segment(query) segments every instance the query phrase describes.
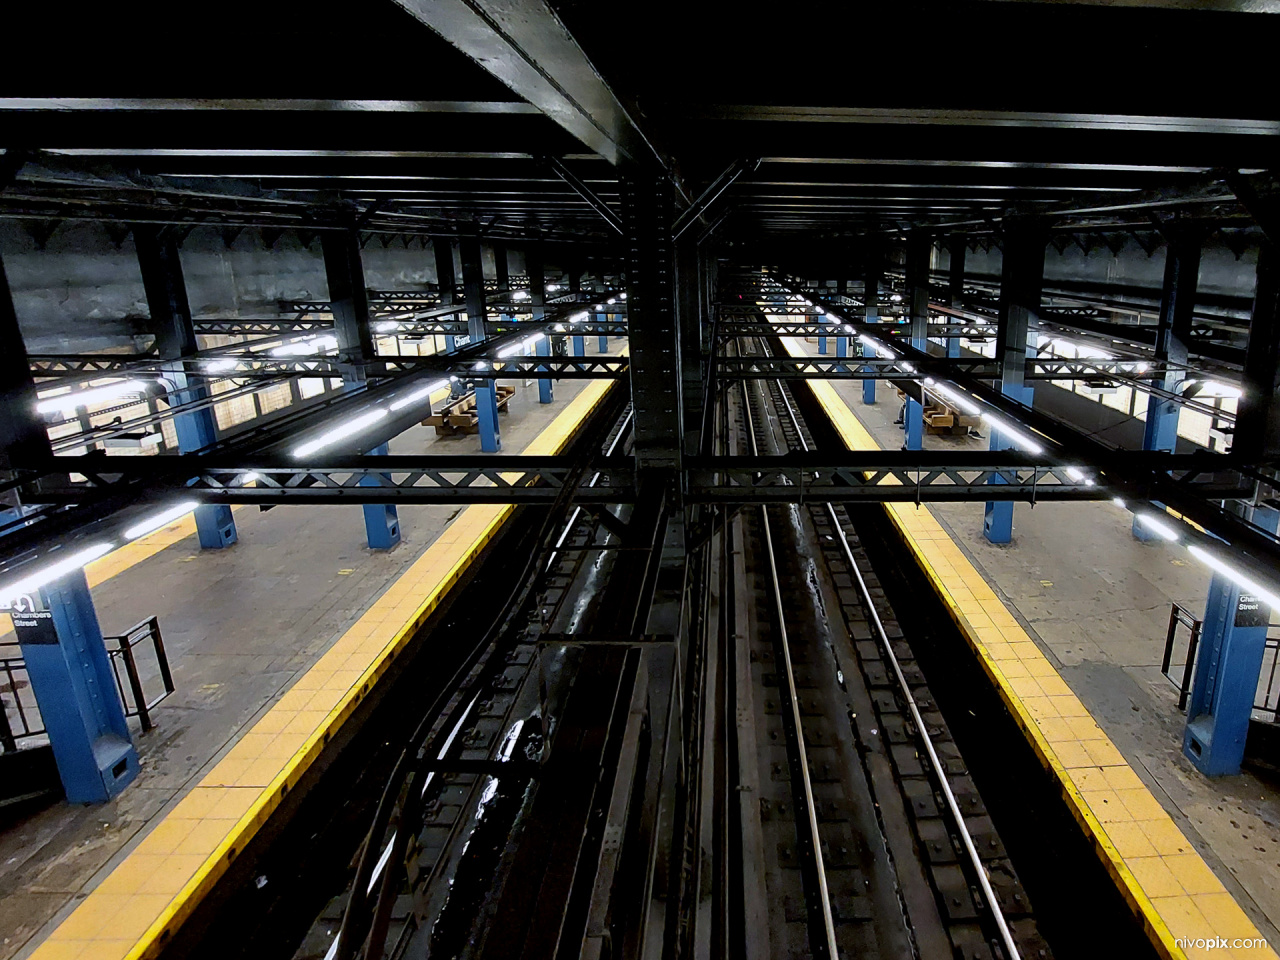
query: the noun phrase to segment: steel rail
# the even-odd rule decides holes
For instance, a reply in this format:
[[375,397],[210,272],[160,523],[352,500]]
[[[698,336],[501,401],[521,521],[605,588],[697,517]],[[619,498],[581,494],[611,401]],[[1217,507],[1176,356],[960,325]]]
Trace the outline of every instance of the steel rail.
[[[961,810],[944,772],[945,768],[927,731],[927,727],[883,625],[872,596],[856,561],[833,504],[827,501],[826,506],[848,566],[855,580],[865,608],[880,639],[881,651],[891,668],[916,728],[918,737],[926,752],[949,811],[997,927],[1009,960],[1020,960],[1020,955],[1007,922],[998,904],[995,893],[966,824]],[[775,381],[778,385],[783,405],[804,451],[809,450],[794,409],[779,381]]]
[[[759,507],[776,615],[779,643],[783,656],[802,784],[814,863],[816,870],[827,950],[830,960],[838,960],[839,956],[835,933],[835,927],[819,833],[817,811],[804,741],[802,719],[790,650],[770,522],[766,505]],[[753,455],[759,456],[754,430],[755,426],[751,411],[751,403],[744,384],[743,393],[743,408]]]

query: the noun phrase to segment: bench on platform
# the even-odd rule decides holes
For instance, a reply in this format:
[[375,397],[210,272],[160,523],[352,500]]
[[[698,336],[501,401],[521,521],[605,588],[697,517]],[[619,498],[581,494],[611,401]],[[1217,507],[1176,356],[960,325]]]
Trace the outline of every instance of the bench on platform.
[[[479,433],[479,420],[476,404],[476,397],[474,389],[444,404],[439,411],[422,421],[422,425],[435,427],[437,435],[447,436]],[[515,392],[515,387],[507,386],[496,386],[497,409],[501,413],[506,412],[508,403]]]

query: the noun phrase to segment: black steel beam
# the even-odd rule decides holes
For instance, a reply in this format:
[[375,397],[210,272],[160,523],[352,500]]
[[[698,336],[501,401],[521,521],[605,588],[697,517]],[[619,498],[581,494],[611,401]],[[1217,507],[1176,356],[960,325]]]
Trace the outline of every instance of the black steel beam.
[[[37,393],[26,348],[15,310],[2,259],[0,259],[0,470],[7,468],[11,463],[46,457],[52,453],[45,424],[36,410]],[[0,505],[12,506],[11,501],[5,500]]]
[[353,231],[327,231],[321,238],[331,311],[334,319],[334,332],[338,341],[339,358],[338,367],[345,382],[357,384],[366,378],[366,368],[376,354],[370,324],[370,316],[358,235]]

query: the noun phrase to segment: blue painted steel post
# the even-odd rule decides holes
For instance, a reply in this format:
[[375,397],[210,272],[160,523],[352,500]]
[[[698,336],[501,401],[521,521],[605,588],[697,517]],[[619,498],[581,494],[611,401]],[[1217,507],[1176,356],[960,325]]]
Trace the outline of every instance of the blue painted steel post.
[[[1173,233],[1167,246],[1159,322],[1154,360],[1159,364],[1167,364],[1163,377],[1153,384],[1156,388],[1177,394],[1184,379],[1191,325],[1197,286],[1201,251],[1198,239]],[[1151,392],[1148,396],[1147,416],[1144,426],[1143,449],[1173,452],[1177,444],[1177,433],[1181,404]],[[1138,523],[1136,517],[1132,523],[1132,532],[1137,539],[1147,541],[1159,536]]]
[[[526,269],[529,277],[532,312],[534,322],[539,322],[545,319],[545,278],[540,246],[533,244],[527,248],[525,253]],[[546,404],[553,402],[553,381],[548,378],[539,378],[538,383],[539,403]],[[551,337],[549,335],[536,342],[535,355],[548,357],[552,355]]]
[[[1026,351],[1028,331],[1040,308],[1046,239],[1042,226],[1034,222],[1009,219],[1005,223],[1005,233],[998,315],[996,356],[1000,363],[1000,388],[1002,393],[1030,407],[1033,400],[1033,389],[1025,384]],[[984,513],[984,536],[992,543],[1011,543],[1013,524],[1013,503],[1009,501],[988,501]],[[1013,445],[992,428],[990,435],[990,450],[1007,449]],[[1005,479],[997,474],[991,478],[991,483],[1005,483]]]
[[839,336],[835,338],[836,340],[836,354],[837,358],[847,358],[849,355],[849,338],[846,336]]
[[[194,515],[200,546],[205,549],[218,549],[230,546],[237,541],[238,535],[231,507],[223,504],[206,504],[196,508]],[[180,452],[189,453],[211,445],[217,438],[212,406],[184,413],[173,419]],[[197,386],[178,393],[179,402],[183,403],[205,398],[209,396],[207,387]]]
[[[370,324],[369,308],[358,235],[355,231],[323,232],[321,240],[334,325],[340,356],[346,358],[339,364],[345,389],[349,389],[364,382],[367,376],[366,364],[376,355]],[[367,543],[371,549],[386,550],[399,542],[401,534],[396,507],[392,505],[363,505]],[[385,454],[388,447],[384,444],[372,452]],[[377,478],[362,478],[361,483],[377,483]]]
[[[1210,584],[1188,705],[1182,752],[1207,777],[1239,774],[1264,657],[1271,610],[1258,598],[1242,592],[1233,582],[1215,573]],[[1276,533],[1280,512],[1259,506],[1253,510],[1252,522],[1268,531]]]
[[500,452],[501,444],[495,382],[491,380],[476,381],[475,389],[476,407],[482,452]]
[[[949,270],[948,300],[951,307],[956,309],[963,307],[963,291],[967,248],[964,236],[957,233],[950,236],[948,246],[950,263]],[[946,357],[951,358],[959,358],[961,345],[959,337],[947,337],[946,342]],[[951,317],[947,321],[953,325],[958,318]]]
[[[397,545],[401,539],[400,529],[396,507],[391,504],[364,504],[363,509],[369,547],[376,550],[388,550]],[[360,479],[360,486],[380,486],[379,477],[365,476]],[[384,443],[367,452],[369,455],[384,456],[388,454],[388,444]]]
[[[548,378],[540,378],[538,382],[539,396],[539,402],[545,404],[553,402],[553,381]],[[551,353],[551,342],[550,337],[545,337],[537,342],[535,349],[537,356],[549,357]],[[542,366],[539,370],[544,370],[548,367]]]
[[[863,294],[865,323],[876,324],[878,317],[878,297],[880,277],[879,256],[874,250],[867,252],[867,262],[865,266]],[[876,399],[876,379],[867,379],[862,382],[862,397],[864,404],[874,404]],[[877,356],[877,349],[870,345],[863,343],[863,356],[873,358]]]
[[[818,345],[818,353],[825,356],[828,352],[828,339],[825,335],[820,333],[817,339]],[[831,321],[829,317],[823,316],[819,318],[819,324],[823,326]]]
[[[469,330],[472,344],[487,339],[487,308],[485,300],[480,241],[478,237],[463,237],[460,241],[460,251]],[[495,380],[482,380],[475,383],[477,423],[481,439],[482,452],[498,452],[501,448]]]
[[19,596],[11,612],[17,637],[68,801],[74,803],[101,803],[120,793],[139,773],[139,763],[84,572],[78,570],[30,595]]
[[573,356],[581,356],[585,355],[585,337],[581,335],[577,335],[572,337]]
[[[927,345],[928,306],[932,242],[928,233],[918,228],[912,230],[908,236],[905,267],[905,281],[911,341],[913,346],[924,351]],[[923,405],[908,394],[904,409],[905,432],[905,450],[922,450],[923,430]]]
[[[196,353],[198,348],[176,239],[166,228],[148,224],[135,224],[134,229],[135,247],[149,310],[156,351],[162,359],[176,361]],[[200,546],[205,549],[220,549],[234,544],[238,538],[231,508],[226,505],[201,505],[194,512]],[[218,439],[213,406],[179,413],[174,422],[180,453],[191,453],[213,444]],[[188,374],[180,362],[168,367],[168,379],[172,384],[174,398],[179,405],[207,400],[211,394],[204,377]]]
[[[604,354],[608,352],[608,335],[600,335],[598,338],[598,352]],[[597,321],[601,323],[608,323],[608,315],[602,313],[596,315]]]
[[[862,398],[864,404],[874,404],[876,393],[876,381],[873,379],[866,379],[862,381]],[[876,348],[870,344],[863,343],[862,346],[862,354],[864,358],[874,358],[878,355]],[[873,371],[872,367],[868,366],[864,369],[868,371]]]

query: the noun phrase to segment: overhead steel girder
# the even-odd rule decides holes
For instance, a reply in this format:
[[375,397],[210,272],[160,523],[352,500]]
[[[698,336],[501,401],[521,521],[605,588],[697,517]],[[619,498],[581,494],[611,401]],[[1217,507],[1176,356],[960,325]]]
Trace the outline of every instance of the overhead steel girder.
[[[629,358],[613,356],[485,358],[482,354],[462,359],[445,355],[429,356],[377,356],[364,364],[370,376],[385,376],[413,371],[432,371],[442,376],[562,379],[616,378],[627,374]],[[225,356],[219,359],[234,359],[244,368],[218,373],[217,377],[234,380],[289,375],[309,377],[338,377],[341,373],[338,357],[289,358],[285,357]],[[110,362],[107,358],[92,356],[31,357],[33,375],[39,378],[82,375],[86,372],[117,373],[162,373],[162,362],[154,359],[125,358]],[[204,372],[200,362],[186,364],[193,373]],[[575,325],[573,331],[576,336],[580,328]]]
[[[1239,565],[1265,582],[1272,580],[1280,566],[1280,539],[1232,515],[1214,503],[1215,497],[1202,495],[1195,489],[1174,480],[1160,468],[1139,468],[1129,465],[1110,471],[1107,480],[1114,494],[1127,502],[1153,501],[1167,506],[1204,531],[1185,525],[1184,539],[1218,550],[1224,540],[1235,551]],[[1040,433],[1059,449],[1059,455],[1081,466],[1090,466],[1107,461],[1114,452],[1097,440],[1039,411],[1027,407],[991,388],[978,377],[960,376],[953,379],[985,403]],[[906,359],[927,370],[937,359],[906,344],[896,344]],[[875,326],[841,317],[860,333],[877,334]],[[1255,473],[1252,477],[1274,487],[1275,483]],[[1225,455],[1209,455],[1220,457],[1219,463],[1231,463]]]
[[[554,499],[575,467],[570,458],[522,456],[332,456],[324,466],[277,462],[264,456],[236,459],[210,456],[193,465],[190,459],[166,456],[144,458],[59,457],[44,470],[24,471],[7,486],[22,489],[25,503],[42,504],[80,503],[143,485],[153,491],[171,490],[184,498],[207,503],[321,503],[544,502]],[[1073,478],[1066,466],[1013,450],[999,451],[917,451],[821,452],[755,457],[694,457],[686,461],[686,498],[698,502],[920,501],[1035,500],[1097,500],[1111,497],[1106,485]],[[1247,495],[1249,487],[1233,472],[1202,476],[1203,456],[1136,452],[1116,456],[1116,463],[1131,461],[1163,467],[1201,496],[1225,499]],[[573,496],[584,503],[635,502],[634,459],[622,456],[596,458],[587,473],[600,475],[593,487],[581,486]],[[66,477],[68,472],[85,477],[77,483],[34,484],[39,477]]]
[[[573,458],[517,456],[362,456],[330,458],[330,465],[318,467],[256,463],[252,466],[199,464],[198,469],[171,457],[130,458],[72,457],[85,470],[84,481],[63,486],[21,487],[32,490],[32,503],[58,504],[82,502],[143,483],[160,492],[167,488],[187,499],[205,503],[310,504],[325,503],[547,503],[555,500],[577,468]],[[572,496],[580,502],[612,503],[633,501],[633,460],[623,457],[602,461],[591,474],[599,473],[592,485],[582,483]]]
[[659,166],[672,173],[672,165],[640,128],[606,83],[551,7],[541,0],[395,0],[405,10],[441,36],[518,95],[528,101],[589,148],[613,165],[629,163]]
[[266,335],[293,332],[303,332],[327,330],[333,327],[330,319],[299,319],[281,318],[279,319],[196,319],[192,321],[195,333],[199,335]]
[[[898,357],[852,358],[739,356],[717,358],[717,374],[725,379],[918,379],[925,375],[950,379],[964,376],[982,379],[999,377],[998,361],[984,358],[939,358],[930,356],[925,360]],[[1140,361],[1084,360],[1042,358],[1027,361],[1026,380],[1074,380],[1124,378],[1128,380],[1156,378],[1162,374],[1157,364]],[[834,336],[838,333],[830,327],[822,336]]]

